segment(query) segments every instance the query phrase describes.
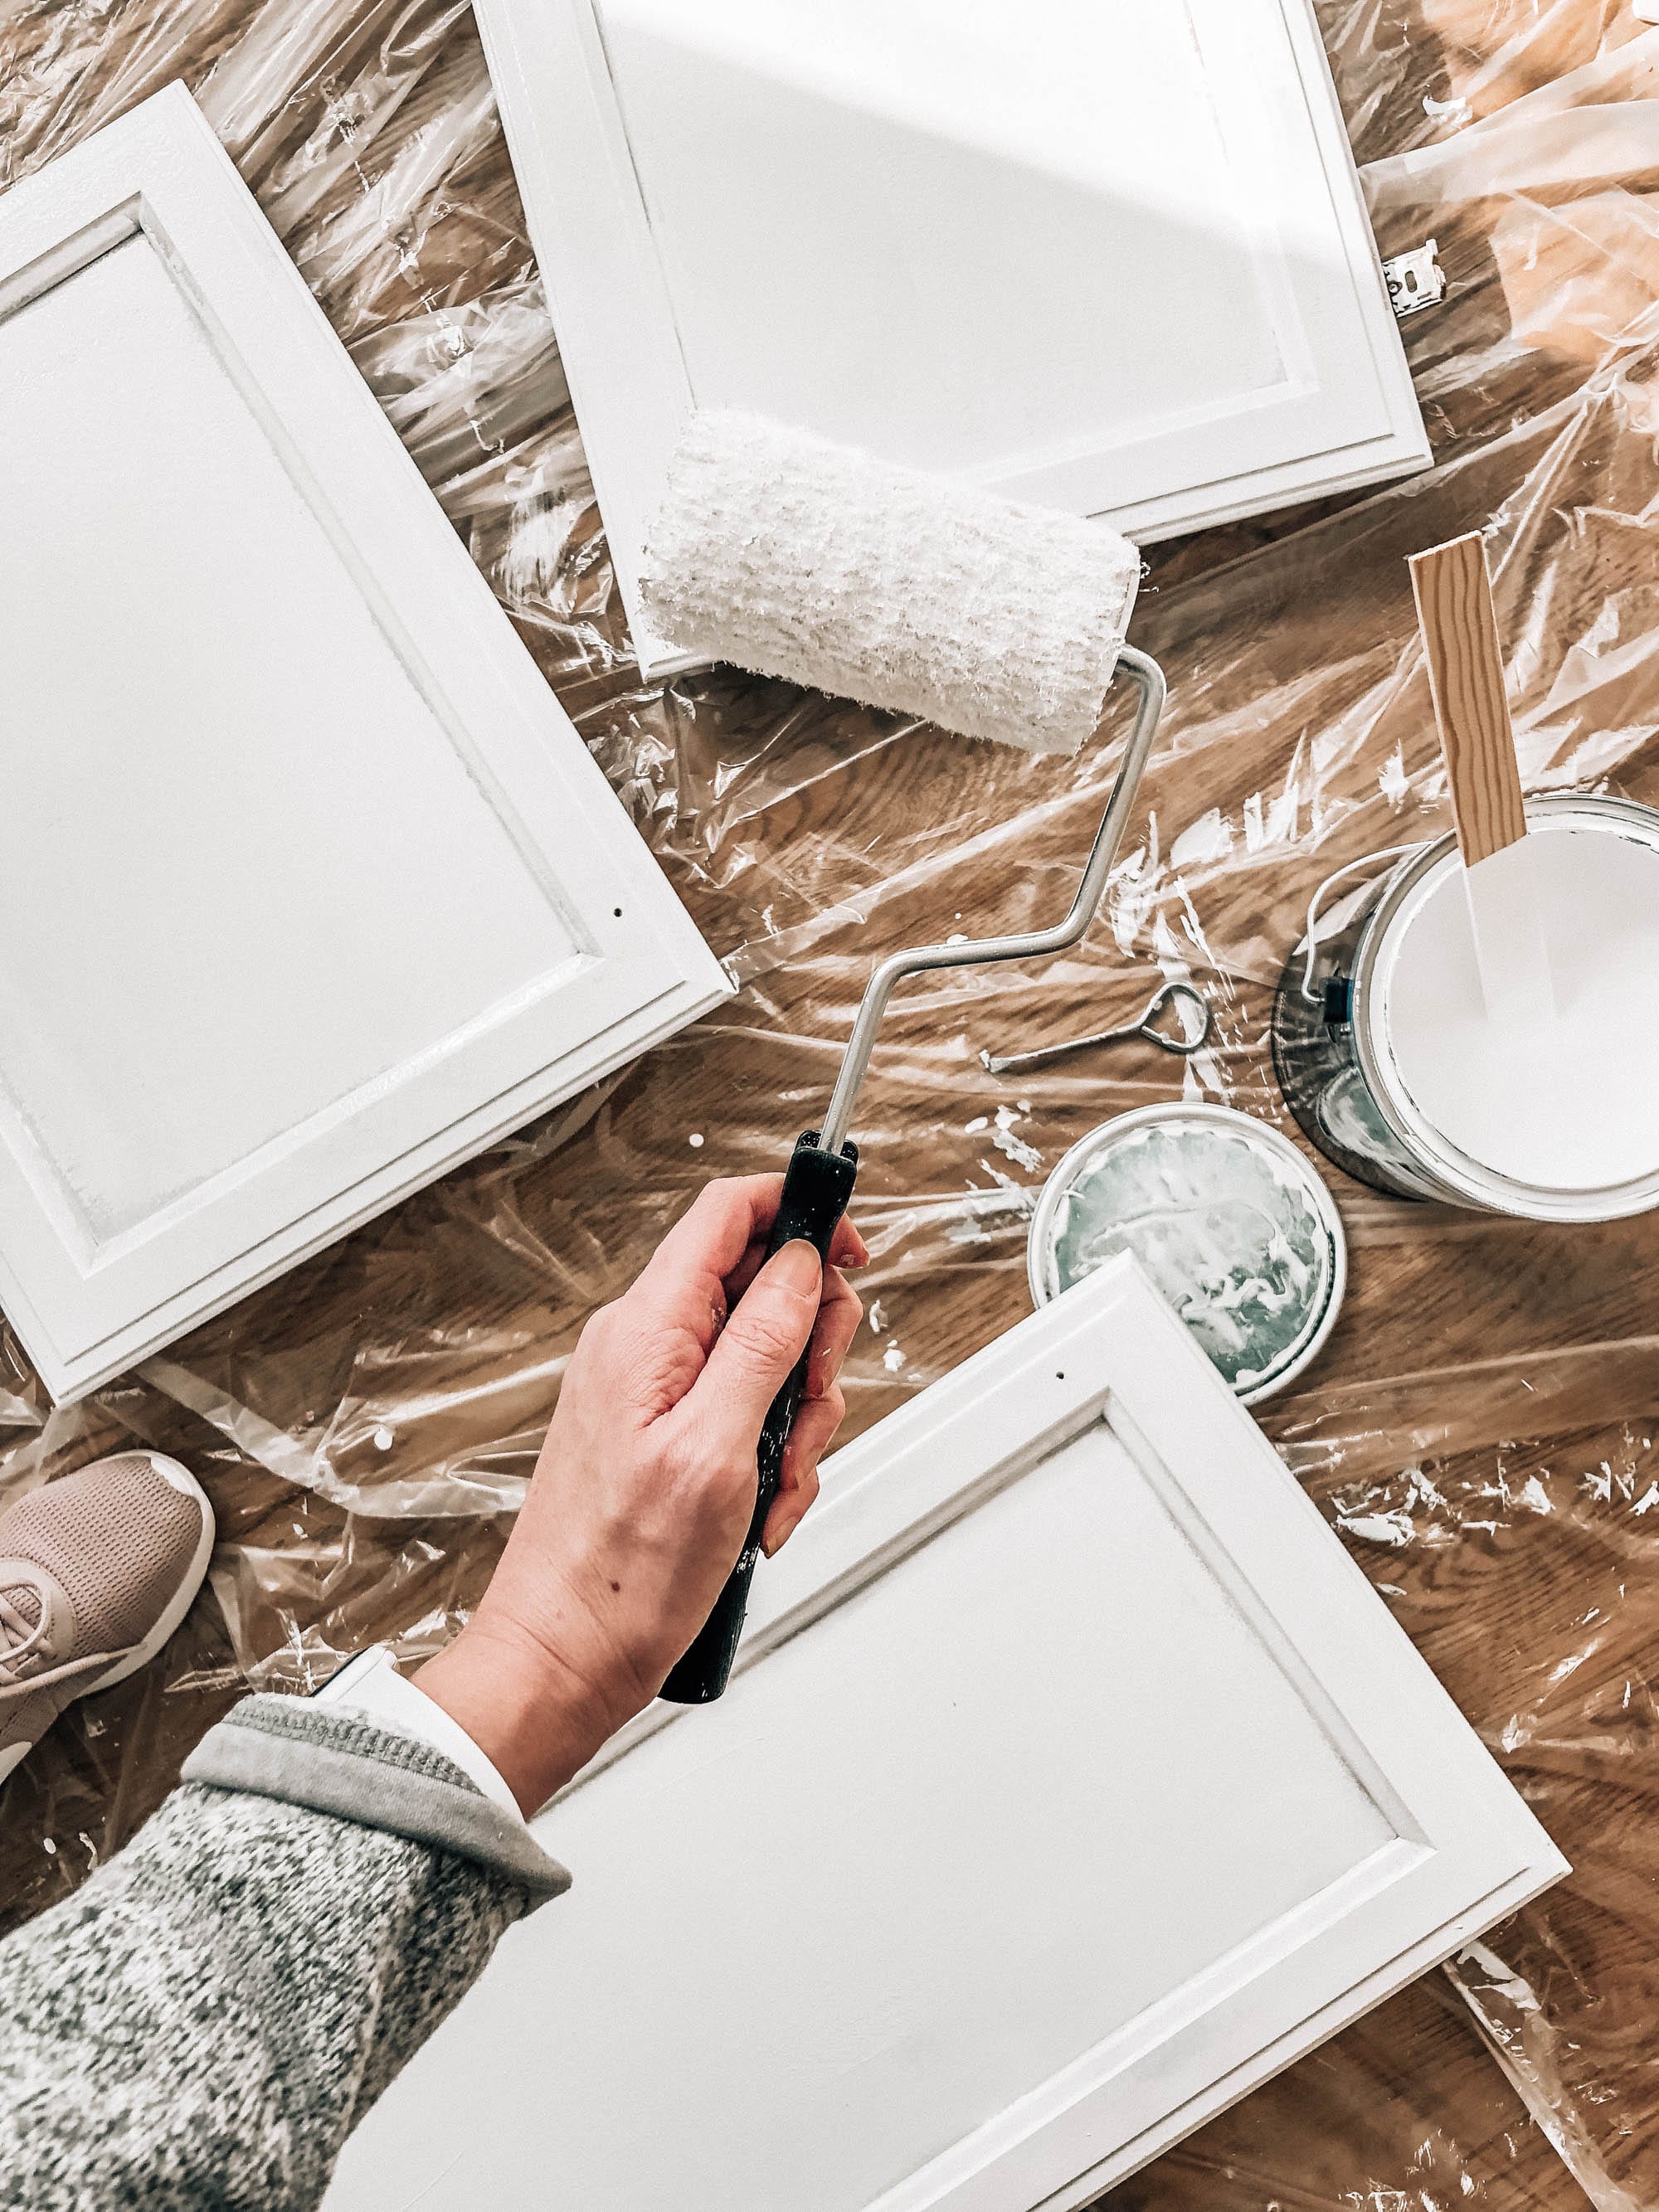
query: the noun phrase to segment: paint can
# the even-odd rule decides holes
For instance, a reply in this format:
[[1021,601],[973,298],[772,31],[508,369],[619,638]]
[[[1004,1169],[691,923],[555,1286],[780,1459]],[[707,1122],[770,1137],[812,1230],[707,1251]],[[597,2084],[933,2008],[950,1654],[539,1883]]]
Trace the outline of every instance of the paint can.
[[1555,1019],[1531,1031],[1505,1030],[1486,1021],[1459,854],[1452,835],[1344,869],[1346,889],[1330,878],[1310,908],[1309,933],[1286,964],[1276,996],[1271,1042],[1285,1098],[1308,1139],[1346,1173],[1381,1191],[1538,1220],[1592,1221],[1629,1216],[1659,1206],[1659,811],[1626,800],[1560,793],[1528,802],[1528,837],[1555,993]]
[[1346,1283],[1346,1239],[1334,1201],[1317,1171],[1286,1137],[1255,1118],[1218,1105],[1175,1101],[1126,1113],[1090,1133],[1064,1155],[1041,1194],[1028,1238],[1028,1275],[1034,1303],[1042,1305],[1121,1251],[1133,1251],[1170,1304],[1182,1316],[1243,1402],[1252,1405],[1288,1385],[1317,1354],[1334,1323]]

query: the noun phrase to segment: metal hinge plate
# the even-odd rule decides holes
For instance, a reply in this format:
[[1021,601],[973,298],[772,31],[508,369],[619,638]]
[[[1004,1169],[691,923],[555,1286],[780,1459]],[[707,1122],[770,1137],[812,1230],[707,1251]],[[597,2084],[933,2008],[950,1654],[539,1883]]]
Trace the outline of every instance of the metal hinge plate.
[[1448,281],[1437,258],[1437,240],[1431,239],[1420,246],[1385,260],[1382,264],[1391,304],[1397,319],[1402,319],[1439,303],[1445,295]]

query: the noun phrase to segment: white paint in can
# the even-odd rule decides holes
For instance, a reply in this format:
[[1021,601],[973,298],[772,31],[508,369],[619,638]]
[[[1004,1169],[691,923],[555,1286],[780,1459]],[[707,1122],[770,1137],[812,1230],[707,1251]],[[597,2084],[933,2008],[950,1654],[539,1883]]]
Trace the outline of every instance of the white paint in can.
[[1417,1139],[1437,1171],[1468,1186],[1464,1194],[1506,1210],[1571,1218],[1638,1211],[1659,1199],[1659,817],[1616,802],[1559,800],[1536,809],[1528,841],[1557,1005],[1525,1020],[1489,1018],[1483,997],[1460,863],[1449,852],[1384,915],[1368,985],[1360,1048],[1371,1085]]

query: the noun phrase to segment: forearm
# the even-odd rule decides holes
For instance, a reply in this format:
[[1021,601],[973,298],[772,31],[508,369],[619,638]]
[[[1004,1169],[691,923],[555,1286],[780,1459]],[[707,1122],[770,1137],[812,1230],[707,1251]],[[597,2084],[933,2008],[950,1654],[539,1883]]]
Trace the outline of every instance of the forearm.
[[497,1573],[471,1623],[412,1685],[366,1703],[369,1669],[348,1670],[316,1700],[251,1698],[210,1733],[185,1768],[184,1784],[137,1839],[76,1896],[0,1947],[0,2212],[62,2212],[122,2203],[165,2212],[307,2212],[319,2201],[350,2128],[474,1980],[511,1920],[566,1884],[520,1818],[573,1778],[612,1731],[649,1703],[705,1620],[739,1553],[756,1508],[757,1438],[776,1395],[805,1354],[809,1385],[765,1526],[769,1550],[783,1542],[817,1494],[817,1462],[844,1409],[836,1376],[861,1311],[838,1269],[868,1259],[857,1232],[841,1224],[828,1266],[799,1238],[767,1259],[781,1182],[763,1177],[708,1185],[629,1291],[591,1319],[574,1352],[536,1474]]
[[74,1896],[0,1945],[0,2205],[49,2212],[101,2203],[295,2212],[318,2203],[349,2129],[483,1970],[503,1930],[529,1906],[563,1886],[563,1875],[433,1749],[304,1701],[258,1698],[210,1734],[186,1768],[186,1779],[130,1846]]

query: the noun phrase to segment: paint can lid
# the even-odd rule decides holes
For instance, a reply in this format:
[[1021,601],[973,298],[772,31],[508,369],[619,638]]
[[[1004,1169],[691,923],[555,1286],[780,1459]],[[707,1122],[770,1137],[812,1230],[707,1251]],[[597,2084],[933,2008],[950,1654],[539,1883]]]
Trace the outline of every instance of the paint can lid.
[[1121,1251],[1133,1251],[1171,1307],[1182,1316],[1242,1401],[1250,1405],[1281,1389],[1308,1365],[1331,1333],[1346,1285],[1346,1247],[1340,1216],[1320,1175],[1288,1139],[1256,1118],[1217,1105],[1176,1102],[1127,1113],[1090,1133],[1063,1157],[1043,1189],[1032,1220],[1028,1246],[1028,1273],[1034,1301],[1042,1306]]

